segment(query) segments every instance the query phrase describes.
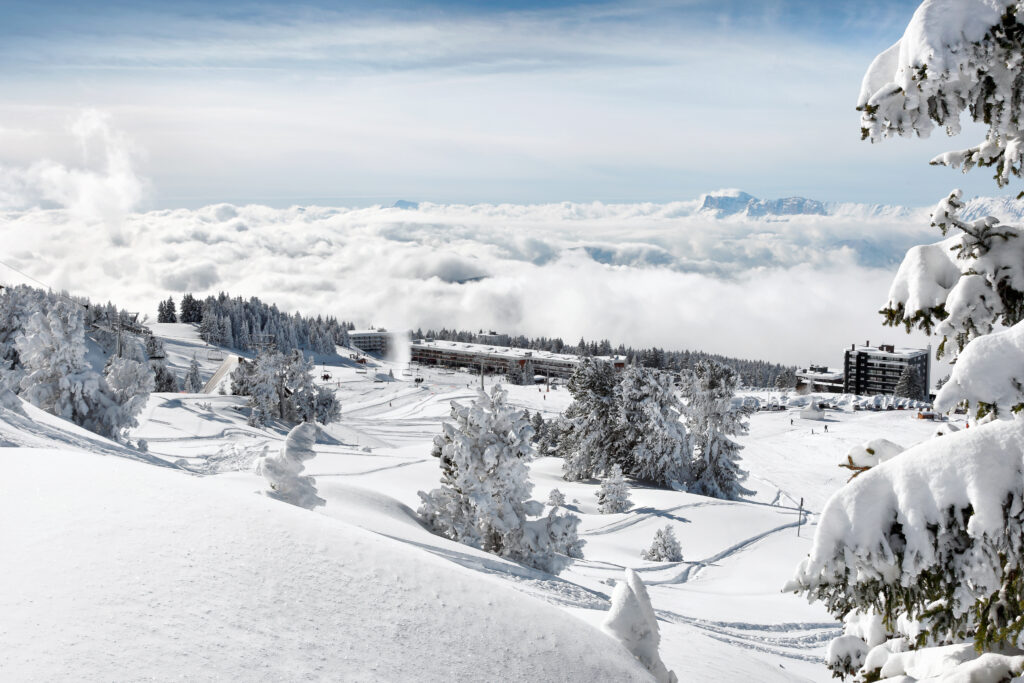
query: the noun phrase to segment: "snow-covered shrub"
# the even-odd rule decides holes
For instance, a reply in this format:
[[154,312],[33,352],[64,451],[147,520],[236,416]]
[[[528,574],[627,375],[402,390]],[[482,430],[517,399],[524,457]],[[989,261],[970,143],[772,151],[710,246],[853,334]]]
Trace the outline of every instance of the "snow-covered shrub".
[[626,568],[625,579],[617,583],[612,595],[609,613],[602,625],[604,631],[615,638],[647,668],[659,683],[676,683],[678,680],[675,674],[667,669],[659,655],[660,634],[656,616],[643,582],[633,570]]
[[428,492],[419,492],[422,503],[417,513],[433,531],[453,540],[556,574],[568,564],[570,557],[581,557],[582,541],[577,537],[578,516],[551,511],[547,517],[529,519],[542,513],[544,505],[529,498],[533,485],[528,478],[527,463],[532,455],[530,441],[532,429],[521,411],[508,405],[502,385],[495,385],[489,395],[479,391],[477,399],[466,407],[452,401],[451,422],[443,425],[443,434],[435,439],[433,454],[439,458],[442,474],[441,487]]
[[717,498],[734,499],[754,493],[741,485],[748,475],[739,465],[741,446],[729,437],[746,434],[745,411],[732,404],[738,385],[738,376],[731,368],[712,360],[703,360],[696,363],[692,370],[681,373],[682,395],[686,400],[684,417],[693,445],[693,459],[691,467],[689,491]]
[[559,489],[555,488],[549,494],[547,505],[555,507],[564,507],[566,503],[566,499],[563,493]]
[[617,425],[617,439],[621,445],[618,450],[623,459],[620,463],[625,474],[636,479],[647,481],[660,486],[682,489],[688,483],[691,454],[689,441],[684,426],[680,420],[684,407],[677,397],[669,375],[658,371],[633,365],[626,369],[616,389]]
[[278,455],[264,456],[257,461],[256,472],[267,479],[270,488],[264,495],[301,507],[309,509],[324,505],[326,501],[318,496],[314,477],[300,474],[304,471],[304,461],[311,459],[316,455],[313,449],[317,433],[316,424],[304,423],[293,428],[288,434]]
[[[1024,643],[1024,481],[1021,476],[1024,436],[1024,322],[1024,240],[1019,227],[1002,225],[993,217],[964,219],[962,193],[957,189],[937,204],[931,220],[946,239],[909,250],[895,278],[883,313],[887,324],[920,329],[943,337],[936,353],[956,359],[950,379],[938,392],[935,409],[945,412],[965,400],[990,422],[924,442],[854,479],[825,505],[810,555],[801,565],[790,587],[822,602],[839,618],[855,611],[877,610],[891,635],[907,637],[913,651],[894,653],[872,648],[859,675],[869,680],[901,675],[972,680],[985,667],[993,680],[1004,680],[1021,669],[1001,655],[977,653]],[[932,163],[957,167],[992,166],[1000,187],[1021,174],[1024,157],[1024,81],[1019,77],[1024,59],[1023,3],[1016,0],[923,2],[900,41],[876,58],[864,79],[859,100],[863,136],[875,140],[894,135],[926,135],[937,125],[959,134],[961,113],[988,127],[985,140],[977,146],[940,155]]]
[[632,504],[629,495],[629,487],[623,476],[620,466],[615,463],[607,476],[603,478],[596,494],[599,512],[603,514],[611,514],[624,512],[630,508]]
[[664,527],[656,531],[651,547],[645,551],[641,551],[641,558],[648,561],[665,562],[681,562],[683,558],[680,544],[670,524]]
[[199,393],[203,390],[204,384],[201,378],[200,373],[199,365],[194,353],[189,368],[184,381],[184,392],[192,394]]

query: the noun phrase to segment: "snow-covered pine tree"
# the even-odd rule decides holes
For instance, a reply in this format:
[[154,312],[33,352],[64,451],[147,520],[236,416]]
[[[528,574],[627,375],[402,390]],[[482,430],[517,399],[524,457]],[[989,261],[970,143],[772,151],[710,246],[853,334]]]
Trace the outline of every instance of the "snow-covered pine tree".
[[519,385],[523,384],[521,367],[516,359],[508,361],[508,368],[506,374],[506,381],[510,384],[515,385]]
[[325,505],[326,501],[318,496],[314,477],[300,474],[304,471],[304,461],[311,459],[316,455],[313,449],[316,439],[317,427],[309,422],[295,426],[288,434],[278,455],[274,456],[264,456],[257,461],[256,473],[265,477],[269,485],[269,489],[264,495],[307,509]]
[[184,391],[187,393],[197,393],[201,392],[204,386],[200,375],[199,364],[194,353],[189,368],[184,381]]
[[572,481],[585,479],[607,474],[611,471],[612,465],[623,460],[622,445],[619,438],[615,394],[617,382],[612,365],[587,357],[582,359],[566,385],[574,400],[564,413],[567,429],[561,432],[557,448],[558,455],[563,458],[563,478]]
[[443,424],[443,435],[435,439],[433,454],[439,457],[442,474],[441,487],[419,495],[423,502],[417,513],[433,531],[454,540],[557,575],[568,563],[570,557],[579,557],[583,542],[577,537],[578,516],[553,511],[545,518],[529,519],[543,512],[543,505],[529,498],[532,488],[526,464],[530,458],[532,429],[521,411],[508,405],[506,391],[498,383],[488,395],[480,391],[476,400],[467,406],[452,402],[452,423]]
[[202,304],[190,293],[186,293],[182,298],[180,309],[180,322],[185,323],[199,323],[202,319]]
[[44,312],[49,306],[45,301],[45,296],[42,291],[22,285],[6,286],[0,290],[0,391],[6,389],[17,392],[24,372],[18,352],[16,340],[28,320],[37,312]]
[[19,396],[45,411],[109,438],[118,438],[121,429],[132,421],[126,415],[103,376],[92,369],[85,360],[86,352],[82,308],[60,299],[50,306],[48,313],[37,312],[26,321],[15,342],[24,373],[20,381]]
[[611,598],[611,607],[602,627],[605,632],[614,637],[648,669],[658,683],[677,683],[678,679],[675,674],[667,669],[659,655],[660,636],[657,619],[644,584],[634,570],[626,568],[624,580],[617,582]]
[[179,391],[179,383],[177,377],[170,371],[162,360],[151,360],[150,365],[154,375],[154,386],[153,391],[173,393]]
[[924,383],[920,373],[916,367],[908,365],[903,369],[894,389],[893,396],[901,398],[907,398],[915,400],[922,400],[927,397],[924,394]]
[[[1024,647],[1024,483],[1019,470],[1024,451],[1024,243],[1021,226],[1002,226],[996,218],[963,219],[963,197],[958,189],[937,205],[931,221],[947,239],[909,249],[892,285],[884,312],[886,323],[941,335],[937,353],[957,359],[949,380],[936,395],[935,409],[948,411],[964,400],[983,417],[970,429],[928,440],[865,472],[836,493],[822,511],[812,549],[788,587],[824,603],[835,616],[847,620],[847,634],[832,644],[837,676],[864,662],[857,679],[876,681],[884,664],[886,676],[901,676],[915,657],[926,662],[922,648],[938,646],[927,674],[935,680],[968,680],[983,668],[972,657],[984,656],[984,669],[1007,679],[1020,673],[1020,665],[997,650]],[[999,187],[1022,175],[1024,128],[1024,24],[1024,4],[1016,0],[925,2],[916,11],[902,39],[875,59],[864,79],[859,100],[863,137],[876,141],[892,135],[927,135],[935,125],[957,135],[963,111],[988,130],[984,141],[976,146],[939,155],[931,164],[993,167]],[[869,642],[848,625],[874,612],[892,642]]]
[[712,497],[734,500],[754,493],[741,485],[748,475],[739,466],[741,446],[729,437],[746,434],[745,412],[731,403],[738,385],[738,375],[729,367],[712,360],[699,360],[690,371],[682,373],[682,394],[686,401],[684,414],[693,449],[689,488],[691,492]]
[[536,373],[534,365],[531,359],[527,358],[521,372],[521,385],[534,385],[534,377]]
[[617,463],[611,467],[609,474],[603,478],[596,494],[599,512],[603,514],[612,514],[624,512],[630,508],[632,504],[629,495],[629,486],[623,476],[621,468]]
[[683,489],[688,481],[691,455],[689,441],[684,426],[680,420],[684,407],[676,395],[670,376],[657,370],[633,365],[625,370],[616,391],[618,434],[625,455],[622,466],[624,473],[636,479],[648,481],[655,485]]
[[535,431],[532,439],[535,444],[542,440],[546,429],[546,423],[540,411],[538,409],[530,418],[531,425]]
[[284,405],[283,389],[285,360],[282,354],[275,352],[269,352],[258,355],[253,370],[249,378],[249,399],[248,404],[250,408],[249,424],[258,427],[265,427],[269,420],[282,417]]
[[683,558],[680,544],[670,524],[666,526],[656,531],[651,547],[645,551],[641,551],[641,558],[648,561],[667,562],[681,562]]
[[104,376],[116,402],[121,406],[120,428],[129,428],[137,426],[136,416],[141,412],[155,387],[154,374],[148,364],[125,358],[111,357],[106,364]]
[[559,445],[562,441],[563,435],[567,433],[571,428],[568,421],[563,416],[557,416],[544,422],[544,427],[542,432],[538,438],[536,444],[537,452],[539,456],[559,456],[560,450]]

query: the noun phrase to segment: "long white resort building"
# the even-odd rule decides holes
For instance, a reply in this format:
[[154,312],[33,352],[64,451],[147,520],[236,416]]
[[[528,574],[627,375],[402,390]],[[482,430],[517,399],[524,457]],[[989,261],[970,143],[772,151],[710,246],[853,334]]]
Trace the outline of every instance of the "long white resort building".
[[[534,374],[565,378],[569,377],[582,360],[578,355],[560,354],[538,350],[438,340],[426,338],[411,341],[411,360],[426,365],[434,365],[450,367],[469,367],[491,373],[505,374],[515,362],[524,368],[528,360],[533,367]],[[600,356],[595,359],[610,363],[617,369],[625,368],[626,360],[624,356]]]

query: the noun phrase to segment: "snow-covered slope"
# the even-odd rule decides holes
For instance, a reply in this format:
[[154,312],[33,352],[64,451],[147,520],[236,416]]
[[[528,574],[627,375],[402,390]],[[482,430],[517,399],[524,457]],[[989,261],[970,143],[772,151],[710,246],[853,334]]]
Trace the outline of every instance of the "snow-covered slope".
[[0,587],[0,671],[5,680],[348,680],[371,681],[420,680],[648,681],[647,673],[616,642],[563,611],[515,591],[483,573],[470,571],[406,544],[221,483],[119,459],[66,451],[13,448],[0,451],[5,476],[0,484],[0,518],[17,522],[0,526],[4,581]]
[[[837,627],[823,609],[779,591],[810,547],[813,528],[796,529],[801,497],[812,527],[825,500],[849,475],[837,465],[850,446],[884,435],[908,447],[935,429],[905,412],[828,411],[825,422],[800,420],[798,411],[753,414],[742,457],[757,495],[749,502],[718,501],[675,491],[633,488],[633,507],[623,514],[598,514],[595,482],[565,482],[559,459],[543,458],[530,465],[535,498],[544,501],[554,487],[564,492],[568,508],[580,516],[584,556],[557,578],[430,534],[416,521],[417,491],[435,488],[441,474],[429,448],[452,401],[472,397],[479,378],[420,368],[421,386],[400,365],[379,361],[397,380],[379,383],[353,366],[327,366],[343,408],[342,421],[323,430],[307,467],[327,505],[311,513],[254,494],[267,486],[251,469],[263,449],[279,449],[285,426],[263,430],[246,425],[243,398],[217,395],[154,394],[131,437],[147,439],[151,457],[201,476],[94,454],[138,455],[109,442],[94,443],[82,432],[28,407],[25,415],[0,414],[0,440],[23,448],[0,449],[7,473],[0,483],[4,520],[16,508],[27,530],[0,527],[0,547],[25,547],[26,569],[0,588],[0,613],[16,615],[17,630],[0,623],[0,640],[17,633],[18,660],[0,655],[0,671],[67,673],[51,653],[81,639],[71,663],[98,679],[134,657],[141,677],[170,665],[171,654],[197,653],[182,676],[225,677],[230,670],[255,679],[327,678],[347,670],[355,680],[391,680],[413,671],[415,680],[449,680],[461,673],[468,679],[601,680],[580,653],[602,651],[595,667],[626,680],[638,673],[599,629],[615,582],[629,566],[646,581],[663,632],[662,659],[685,680],[828,681],[821,659]],[[568,407],[567,391],[508,386],[511,402],[550,417]],[[683,561],[658,563],[639,558],[657,530],[669,524],[682,544]],[[173,352],[176,367],[191,358],[190,330],[174,326],[161,330],[170,349],[179,338],[183,353]],[[419,635],[444,631],[444,646],[431,651]],[[458,640],[466,643],[450,663],[437,658]],[[498,660],[513,668],[495,674]],[[61,584],[57,575],[82,577]]]

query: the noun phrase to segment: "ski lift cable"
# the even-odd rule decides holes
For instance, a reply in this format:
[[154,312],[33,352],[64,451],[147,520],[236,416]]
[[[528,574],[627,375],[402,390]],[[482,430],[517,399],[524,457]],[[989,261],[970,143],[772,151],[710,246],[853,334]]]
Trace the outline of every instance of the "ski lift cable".
[[56,296],[64,300],[81,307],[86,310],[89,310],[89,305],[82,303],[63,294],[56,288],[18,269],[3,261],[0,261],[0,265],[4,266],[10,270],[45,288]]

